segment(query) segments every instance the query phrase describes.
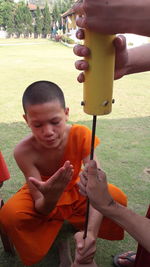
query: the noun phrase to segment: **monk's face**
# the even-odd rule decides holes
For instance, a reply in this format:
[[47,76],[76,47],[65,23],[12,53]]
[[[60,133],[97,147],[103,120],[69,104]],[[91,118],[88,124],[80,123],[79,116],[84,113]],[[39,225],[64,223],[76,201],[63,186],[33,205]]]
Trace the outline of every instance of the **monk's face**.
[[31,129],[34,136],[37,142],[41,145],[46,148],[57,148],[62,144],[65,139],[66,128],[67,126],[66,121],[68,120],[69,110],[68,108],[63,108],[58,100],[54,100],[56,101],[47,102],[42,104],[30,105],[27,108],[27,112],[24,116],[24,118]]

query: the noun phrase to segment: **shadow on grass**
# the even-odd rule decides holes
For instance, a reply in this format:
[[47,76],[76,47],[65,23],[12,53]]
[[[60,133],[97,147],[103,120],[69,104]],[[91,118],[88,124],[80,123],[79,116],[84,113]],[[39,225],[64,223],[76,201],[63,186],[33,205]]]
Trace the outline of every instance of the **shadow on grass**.
[[[150,174],[145,171],[146,169],[150,167],[149,157],[150,149],[150,117],[143,117],[141,118],[132,118],[111,120],[102,118],[98,118],[97,123],[96,134],[101,140],[101,145],[96,150],[97,157],[101,162],[103,169],[106,171],[109,182],[113,183],[122,189],[128,196],[129,202],[129,206],[137,212],[143,215],[146,213],[147,206],[149,203],[149,198]],[[23,122],[14,122],[8,124],[4,123],[0,123],[1,141],[1,148],[11,174],[11,179],[3,184],[5,185],[0,189],[1,196],[5,201],[20,188],[24,182],[24,178],[21,172],[16,165],[12,155],[13,149],[18,142],[30,132],[29,130]],[[136,246],[136,242],[126,233],[124,241],[116,241],[112,242],[104,240],[98,240],[97,245],[96,260],[98,265],[101,263],[103,267],[107,267],[112,266],[112,260],[111,255],[114,255],[119,252],[129,250],[129,249],[134,250]],[[54,244],[51,250],[43,260],[34,266],[41,267],[46,267],[48,266],[55,267],[59,266],[57,244]],[[0,267],[21,267],[23,266],[17,256],[13,258],[4,253],[2,246],[0,242]],[[86,125],[90,128],[92,127],[92,120],[87,121],[78,121],[74,123]],[[71,241],[72,251],[74,251],[74,243],[71,236]]]

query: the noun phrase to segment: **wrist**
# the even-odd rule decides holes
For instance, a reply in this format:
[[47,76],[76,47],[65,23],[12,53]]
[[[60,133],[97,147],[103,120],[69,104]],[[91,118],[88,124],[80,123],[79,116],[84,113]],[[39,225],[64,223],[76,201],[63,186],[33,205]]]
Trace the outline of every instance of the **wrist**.
[[131,54],[135,51],[133,49],[135,48],[131,48],[129,49],[128,50],[128,60],[126,64],[126,75],[130,74],[134,71],[132,71],[133,67],[133,57],[132,59],[133,54]]
[[104,216],[109,217],[113,216],[114,212],[115,213],[118,203],[114,201],[116,200],[112,199],[108,202],[108,204],[104,206],[102,206],[100,211]]
[[44,215],[48,215],[54,208],[56,204],[55,202],[54,204],[54,202],[47,199],[43,197],[40,198],[36,200],[35,201],[35,208],[37,211],[38,212]]

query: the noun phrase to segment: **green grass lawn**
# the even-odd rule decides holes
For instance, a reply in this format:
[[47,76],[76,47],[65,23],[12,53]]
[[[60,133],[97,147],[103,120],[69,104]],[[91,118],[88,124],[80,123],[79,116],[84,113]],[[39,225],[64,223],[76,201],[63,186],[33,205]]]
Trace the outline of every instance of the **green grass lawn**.
[[[58,84],[63,90],[66,97],[66,102],[70,109],[70,122],[88,125],[91,129],[92,117],[84,113],[80,104],[82,100],[82,85],[76,82],[76,78],[78,73],[75,69],[74,64],[76,58],[71,48],[66,47],[59,43],[55,43],[48,40],[0,40],[0,50],[1,58],[0,71],[1,75],[0,96],[0,146],[9,168],[11,175],[11,179],[5,183],[0,192],[0,196],[6,201],[12,195],[17,191],[24,182],[24,177],[17,167],[12,155],[13,148],[29,131],[24,123],[22,116],[23,112],[21,104],[21,100],[23,92],[28,85],[37,80],[49,80]],[[97,149],[97,154],[102,166],[106,172],[109,182],[113,183],[122,189],[128,196],[128,205],[137,212],[144,215],[149,203],[149,198],[150,174],[146,171],[150,166],[150,81],[150,72],[141,74],[131,75],[114,82],[114,94],[115,102],[112,113],[106,116],[98,117],[96,134],[101,140],[101,144]],[[98,265],[105,267],[112,266],[112,259],[111,255],[131,249],[136,250],[136,242],[127,234],[125,234],[125,239],[121,241],[110,242],[105,240],[98,240],[97,245],[96,260]],[[57,257],[57,244],[55,244],[52,249],[44,259],[34,266],[41,267],[57,267],[59,263]],[[23,265],[20,261],[17,256],[13,258],[5,254],[0,242],[0,267],[22,267]],[[73,239],[71,236],[72,251],[74,247]],[[6,47],[5,43],[9,44]]]

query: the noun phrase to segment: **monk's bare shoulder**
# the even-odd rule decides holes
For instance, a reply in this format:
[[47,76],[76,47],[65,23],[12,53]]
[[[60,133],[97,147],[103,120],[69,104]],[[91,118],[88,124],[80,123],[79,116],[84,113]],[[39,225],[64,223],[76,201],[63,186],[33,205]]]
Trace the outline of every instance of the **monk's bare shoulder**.
[[29,158],[34,154],[35,148],[35,137],[34,139],[33,135],[30,135],[26,137],[19,142],[14,149],[14,156],[16,160],[17,161],[22,158],[27,158],[25,157]]

